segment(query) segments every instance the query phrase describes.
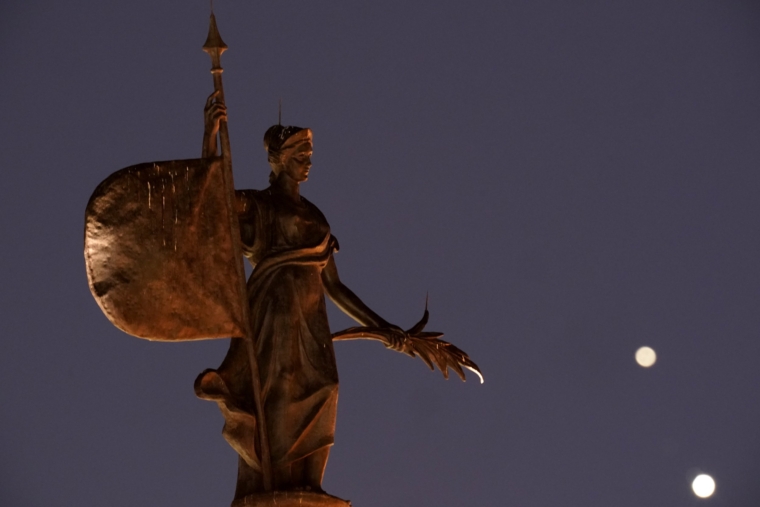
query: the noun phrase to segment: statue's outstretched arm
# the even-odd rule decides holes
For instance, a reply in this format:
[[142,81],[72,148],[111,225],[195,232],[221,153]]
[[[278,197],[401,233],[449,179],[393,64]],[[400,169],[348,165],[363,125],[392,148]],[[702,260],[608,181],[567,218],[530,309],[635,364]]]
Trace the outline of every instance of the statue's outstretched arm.
[[387,322],[369,308],[349,289],[340,280],[332,254],[322,273],[323,285],[328,296],[339,308],[363,326],[343,330],[332,335],[334,341],[361,339],[378,340],[387,347],[414,357],[419,357],[432,369],[437,365],[446,379],[450,368],[464,381],[465,377],[463,368],[469,369],[478,375],[482,384],[483,378],[479,368],[464,351],[449,343],[440,339],[443,334],[438,332],[425,332],[424,329],[428,321],[429,313],[426,306],[423,318],[411,328],[405,331]]
[[331,255],[329,260],[322,272],[322,280],[325,291],[328,296],[341,310],[360,324],[365,326],[403,330],[389,323],[368,307],[357,295],[341,282],[333,256]]

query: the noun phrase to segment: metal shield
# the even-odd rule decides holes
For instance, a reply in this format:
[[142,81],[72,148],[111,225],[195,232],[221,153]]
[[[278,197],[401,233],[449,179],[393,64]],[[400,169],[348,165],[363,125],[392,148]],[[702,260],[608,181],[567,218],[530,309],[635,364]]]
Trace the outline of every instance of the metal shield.
[[123,169],[113,174],[97,187],[86,208],[85,239],[84,249],[89,286],[100,307],[112,323],[129,334],[150,340],[179,341],[245,336],[242,285],[236,266],[240,239],[232,237],[231,221],[237,219],[227,188],[220,159],[192,159],[141,164]]

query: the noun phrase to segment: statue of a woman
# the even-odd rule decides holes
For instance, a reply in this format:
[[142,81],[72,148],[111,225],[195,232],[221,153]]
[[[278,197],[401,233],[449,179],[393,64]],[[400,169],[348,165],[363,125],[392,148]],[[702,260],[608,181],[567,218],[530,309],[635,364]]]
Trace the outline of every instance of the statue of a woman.
[[[238,479],[233,507],[296,506],[347,507],[349,502],[324,494],[320,485],[334,437],[338,383],[333,341],[369,338],[439,368],[446,379],[451,369],[464,381],[464,367],[482,377],[479,368],[462,350],[440,338],[443,333],[424,331],[429,315],[426,307],[421,321],[405,331],[381,318],[340,281],[333,255],[339,245],[321,211],[300,195],[300,184],[308,179],[313,145],[310,129],[276,124],[265,132],[264,145],[271,168],[269,188],[231,192],[231,169],[219,56],[227,47],[220,38],[213,13],[204,49],[211,57],[216,92],[206,100],[203,158],[137,164],[113,173],[95,189],[85,212],[85,258],[90,289],[105,315],[119,328],[135,336],[151,340],[181,341],[235,336],[220,368],[202,372],[194,382],[198,397],[218,403],[225,420],[223,435],[239,455]],[[330,334],[325,305],[325,295],[361,325]],[[243,291],[241,250],[254,267]],[[223,159],[217,159],[217,133],[222,141]],[[236,207],[240,238],[236,229],[233,207]]]
[[[308,179],[312,152],[312,132],[306,128],[276,125],[268,129],[264,137],[264,145],[271,168],[270,185],[266,190],[237,190],[236,196],[244,254],[255,268],[247,284],[249,308],[261,380],[261,398],[272,459],[274,490],[300,489],[321,492],[321,482],[334,436],[338,391],[338,377],[331,333],[325,307],[324,293],[344,312],[362,325],[385,330],[393,346],[403,343],[405,332],[378,316],[340,281],[333,255],[339,244],[331,234],[329,224],[318,208],[300,195],[300,184]],[[222,365],[216,370],[206,370],[196,380],[196,392],[200,398],[217,401],[225,418],[224,437],[240,455],[236,499],[263,491],[250,370],[246,349],[242,339],[234,338]],[[217,154],[216,137],[220,121],[226,118],[226,108],[211,95],[206,103],[203,157]]]

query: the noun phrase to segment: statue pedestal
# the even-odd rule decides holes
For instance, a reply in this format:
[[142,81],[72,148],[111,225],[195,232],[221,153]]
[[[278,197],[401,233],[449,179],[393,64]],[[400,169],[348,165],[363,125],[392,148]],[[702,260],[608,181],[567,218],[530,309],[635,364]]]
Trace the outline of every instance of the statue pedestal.
[[304,491],[275,491],[277,492],[255,494],[233,501],[231,507],[351,507],[351,502],[323,493],[319,493]]

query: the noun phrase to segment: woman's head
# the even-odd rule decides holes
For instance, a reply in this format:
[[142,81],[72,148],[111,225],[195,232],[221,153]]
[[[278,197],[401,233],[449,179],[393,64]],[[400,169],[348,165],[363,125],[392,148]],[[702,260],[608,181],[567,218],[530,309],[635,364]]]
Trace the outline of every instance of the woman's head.
[[270,183],[274,182],[281,174],[294,180],[299,183],[308,179],[308,174],[311,166],[312,144],[312,133],[310,129],[293,126],[274,125],[267,130],[264,137],[264,147],[268,155],[268,160],[272,170],[270,177]]

